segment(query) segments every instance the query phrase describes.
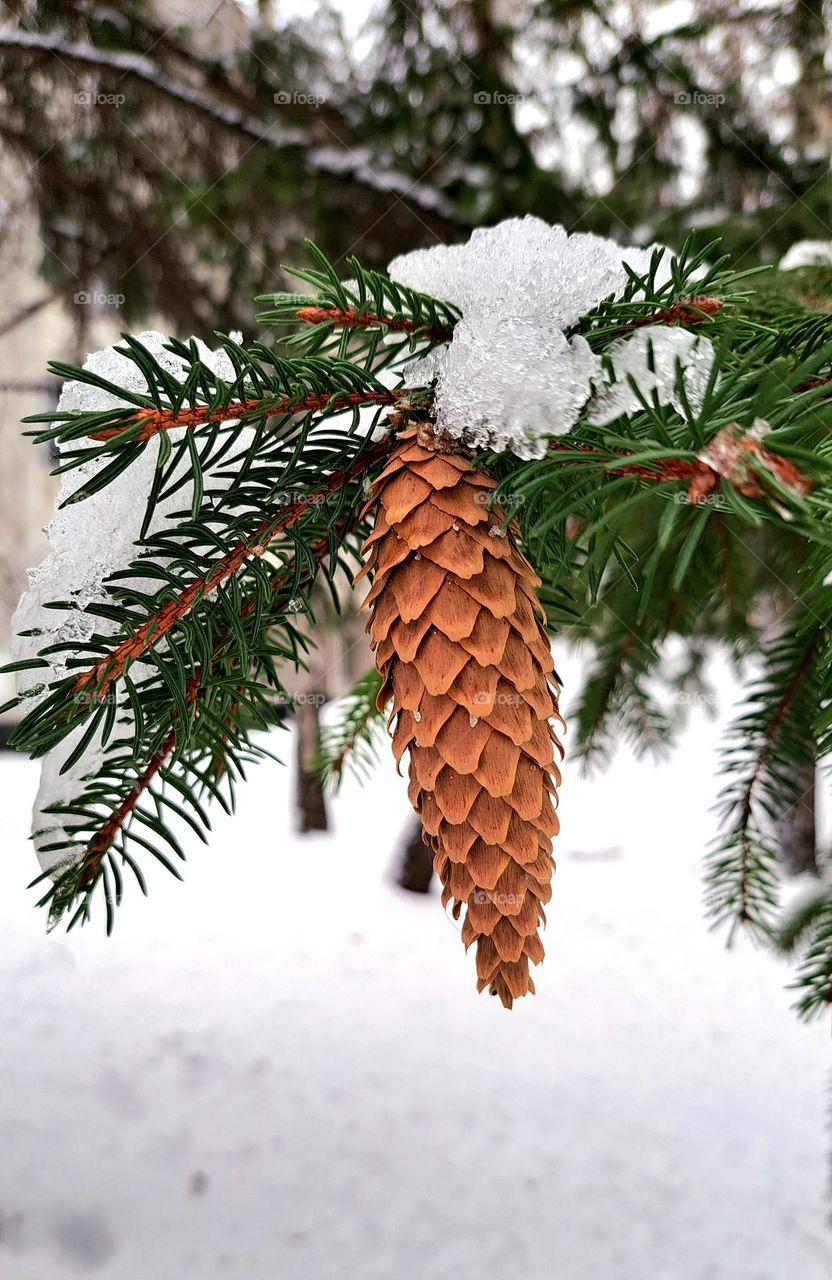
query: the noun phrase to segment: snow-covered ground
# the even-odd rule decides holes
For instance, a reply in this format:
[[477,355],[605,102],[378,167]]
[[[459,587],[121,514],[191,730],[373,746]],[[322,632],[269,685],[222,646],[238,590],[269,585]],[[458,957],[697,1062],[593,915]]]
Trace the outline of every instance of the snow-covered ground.
[[405,895],[390,883],[391,852],[408,817],[404,788],[387,762],[364,791],[352,783],[333,805],[335,834],[301,840],[287,833],[288,771],[265,763],[241,793],[237,819],[217,817],[211,848],[194,847],[184,885],[153,875],[149,902],[132,892],[109,942],[98,928],[47,937],[24,886],[35,870],[26,830],[38,771],[22,759],[0,759],[2,858],[0,862],[0,1275],[3,1280],[266,1280],[479,1280],[484,1276],[571,1280],[826,1280],[832,1269],[832,1238],[826,1225],[829,1027],[799,1025],[789,1007],[788,970],[744,944],[728,954],[701,920],[699,867],[711,824],[716,726],[701,717],[670,765],[655,767],[620,757],[608,774],[587,781],[566,768],[556,883],[537,998],[520,1001],[511,1013],[475,991],[473,965],[437,899]]

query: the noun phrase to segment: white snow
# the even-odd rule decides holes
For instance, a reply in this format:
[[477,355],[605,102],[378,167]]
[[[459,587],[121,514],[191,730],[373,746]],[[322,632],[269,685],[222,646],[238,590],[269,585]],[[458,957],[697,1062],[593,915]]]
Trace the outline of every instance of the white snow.
[[[113,458],[109,453],[62,474],[57,503],[60,508],[46,529],[52,549],[43,562],[29,573],[30,589],[23,596],[12,622],[14,659],[33,656],[47,643],[88,639],[95,629],[106,633],[114,627],[105,620],[93,620],[78,610],[104,597],[103,581],[115,571],[124,568],[136,555],[135,543],[139,536],[156,465],[156,449],[152,444],[114,481],[83,501],[72,503],[72,496]],[[83,367],[123,387],[126,391],[146,394],[147,382],[138,365],[112,347],[88,355]],[[58,405],[58,412],[89,412],[118,407],[129,402],[95,386],[73,381],[64,384]],[[184,382],[187,364],[163,348],[168,339],[159,331],[146,331],[136,336],[167,370]],[[174,494],[159,502],[149,529],[154,533],[165,527],[174,512],[188,509],[192,496],[192,485],[187,483]],[[224,350],[212,351],[199,342],[200,359],[226,381],[235,378],[233,367]],[[41,671],[22,671],[17,684],[21,693],[44,681]],[[67,673],[63,659],[59,654],[50,659],[50,679],[58,679]],[[44,609],[45,601],[76,600],[79,609],[59,611]],[[22,639],[17,632],[37,627],[44,634]],[[168,433],[173,444],[182,438],[185,428]],[[83,440],[62,445],[62,453],[77,449]]]
[[663,328],[643,328],[612,344],[609,350],[614,379],[602,388],[588,406],[587,421],[595,425],[606,425],[619,417],[643,412],[643,401],[672,406],[681,417],[687,413],[677,389],[679,369],[690,409],[695,413],[701,408],[715,358],[715,349],[709,339],[676,326]]
[[[583,781],[566,757],[556,878],[537,996],[508,1011],[474,990],[474,966],[437,897],[406,896],[387,881],[392,848],[409,817],[405,789],[388,758],[364,790],[351,783],[334,805],[335,832],[302,840],[288,833],[289,772],[267,763],[253,771],[233,820],[219,814],[209,850],[190,842],[185,884],[151,871],[149,901],[131,891],[109,941],[98,927],[48,937],[24,887],[32,872],[27,807],[37,768],[24,760],[0,758],[0,933],[4,940],[0,986],[0,1274],[6,1280],[261,1280],[435,1280],[522,1276],[528,1280],[827,1280],[832,1266],[828,1213],[828,1024],[801,1025],[789,1009],[788,968],[744,944],[727,954],[701,920],[699,874],[718,774],[712,749],[720,729],[701,715],[672,763],[659,767],[620,757],[609,774]],[[557,654],[571,691],[575,658]],[[289,735],[279,735],[273,747],[290,754]]]
[[[90,603],[106,599],[104,580],[133,561],[156,465],[157,446],[152,444],[112,482],[88,498],[60,508],[46,529],[52,549],[43,562],[29,573],[29,590],[23,595],[11,622],[11,652],[13,660],[34,657],[46,644],[87,641],[94,632],[104,635],[117,631],[117,623],[82,612]],[[83,778],[94,772],[99,758],[95,741],[81,759],[62,775],[59,771],[85,729],[83,725],[43,759],[41,783],[34,810],[34,829],[43,831],[38,846],[53,842],[57,831],[55,816],[42,813],[47,805],[64,802],[78,792]],[[88,355],[84,367],[132,392],[145,393],[148,385],[138,365],[111,347]],[[58,405],[60,411],[90,412],[128,403],[104,390],[78,381],[65,383]],[[32,669],[18,673],[17,684],[19,694],[31,693],[24,709],[37,704],[50,682],[68,675],[65,654],[49,655],[50,670]],[[168,526],[174,513],[189,509],[194,487],[188,481],[174,493],[159,501],[149,526],[150,534]],[[167,370],[184,382],[188,365],[163,347],[169,339],[158,331],[145,331],[136,336]],[[63,474],[57,503],[64,503],[103,466],[112,461],[110,453]],[[236,373],[224,350],[212,351],[197,339],[200,359],[221,378],[232,381]],[[237,454],[254,436],[250,428],[240,429],[232,453]],[[136,589],[150,593],[159,589],[159,579],[136,579]],[[219,491],[230,484],[230,476],[211,476],[210,489]],[[78,607],[59,610],[46,608],[47,601],[74,601]],[[182,437],[184,428],[168,433],[173,444]],[[46,855],[45,865],[55,865],[56,854]],[[20,636],[21,631],[36,630],[36,635]]]
[[802,240],[792,245],[779,263],[779,270],[791,270],[811,266],[827,266],[832,265],[832,240],[828,241]]
[[393,280],[459,306],[462,314],[450,343],[404,369],[405,382],[425,386],[437,377],[437,421],[445,431],[473,446],[512,451],[522,458],[541,457],[545,451],[545,436],[564,434],[573,426],[601,374],[601,363],[581,336],[568,340],[563,332],[610,294],[621,293],[628,279],[623,263],[642,273],[648,269],[654,248],[624,248],[595,234],[567,234],[563,227],[529,216],[474,231],[466,244],[423,249],[395,258],[387,268]]

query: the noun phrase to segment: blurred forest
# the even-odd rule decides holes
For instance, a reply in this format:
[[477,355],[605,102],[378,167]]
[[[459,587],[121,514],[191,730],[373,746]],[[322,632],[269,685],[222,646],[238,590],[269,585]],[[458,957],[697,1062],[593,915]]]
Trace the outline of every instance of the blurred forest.
[[[0,200],[0,254],[6,285],[0,305],[0,417],[5,459],[0,489],[0,624],[5,630],[29,565],[43,554],[39,533],[52,501],[47,458],[22,438],[20,417],[52,407],[57,387],[44,372],[48,358],[78,359],[119,334],[155,325],[184,336],[239,329],[253,337],[253,295],[293,285],[280,263],[302,261],[304,236],[318,241],[337,265],[353,252],[368,266],[384,268],[393,255],[419,246],[465,239],[472,227],[527,213],[630,243],[679,245],[693,228],[705,243],[719,237],[739,267],[776,262],[797,240],[828,240],[832,109],[824,5],[818,0],[766,3],[709,0],[571,0],[379,0],[374,4],[220,0],[5,0],[0,28]],[[615,718],[643,705],[637,651],[624,660],[621,640],[637,625],[646,655],[672,623],[657,618],[655,637],[621,605],[595,624],[598,662],[579,713],[578,738],[590,755]],[[789,606],[794,564],[767,569],[753,548],[740,567],[747,589],[745,624],[759,632]],[[695,640],[709,629],[699,616],[683,620],[672,600],[667,615],[689,641],[689,673],[702,657]],[[795,869],[814,863],[813,817],[810,829]],[[750,622],[761,592],[774,602],[767,618]],[[811,786],[812,760],[806,762],[803,790]]]
[[627,241],[678,244],[692,226],[747,261],[775,261],[796,239],[828,239],[829,157],[832,112],[822,0],[758,3],[556,0],[382,0],[364,7],[209,0],[121,0],[5,0],[0,38],[4,199],[0,227],[3,248],[23,235],[38,238],[41,288],[25,298],[4,294],[2,324],[8,328],[56,296],[71,307],[79,291],[116,299],[124,325],[159,315],[181,330],[251,327],[251,296],[274,285],[280,262],[298,257],[303,235],[318,239],[335,259],[354,251],[371,267],[410,247],[464,237],[470,227],[525,212]]

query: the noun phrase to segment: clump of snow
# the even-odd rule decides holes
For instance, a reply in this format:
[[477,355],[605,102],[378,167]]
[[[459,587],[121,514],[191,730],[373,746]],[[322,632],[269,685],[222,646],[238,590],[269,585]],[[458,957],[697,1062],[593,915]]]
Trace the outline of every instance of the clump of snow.
[[393,259],[388,268],[392,280],[456,305],[463,312],[450,343],[407,367],[403,373],[410,386],[437,382],[436,410],[439,427],[475,447],[509,450],[524,458],[543,456],[546,435],[563,434],[573,426],[602,373],[601,362],[582,337],[567,338],[564,332],[607,296],[621,292],[629,281],[624,262],[637,272],[647,272],[654,249],[625,248],[592,233],[568,235],[562,226],[551,226],[536,217],[507,220],[492,228],[475,230],[466,244],[419,250]]
[[[147,447],[116,479],[83,501],[71,502],[74,494],[112,459],[107,453],[63,474],[58,499],[59,509],[46,530],[52,549],[43,562],[29,573],[29,589],[23,595],[12,620],[11,654],[14,661],[34,657],[48,644],[82,645],[95,633],[106,636],[119,630],[117,622],[85,612],[93,602],[106,600],[105,580],[133,561],[156,465],[156,448]],[[34,828],[48,833],[35,837],[37,849],[57,839],[56,816],[43,813],[44,807],[76,797],[86,777],[96,770],[100,744],[94,739],[80,760],[64,773],[59,772],[82,732],[81,728],[43,758],[41,784],[35,805]],[[83,367],[133,393],[146,394],[148,384],[138,365],[113,347],[89,355]],[[106,390],[73,380],[63,386],[58,411],[83,413],[118,407],[130,403]],[[68,653],[48,654],[49,669],[30,669],[18,673],[17,688],[28,711],[48,692],[48,684],[66,677]],[[146,331],[136,336],[167,371],[184,383],[189,365],[164,347],[168,337],[157,331]],[[189,509],[194,487],[188,482],[158,502],[148,528],[150,534],[161,531],[176,512]],[[213,351],[197,339],[199,358],[223,380],[234,380],[234,367],[223,349]],[[159,579],[133,579],[135,590],[151,593],[159,589]],[[212,491],[229,487],[231,476],[212,477]],[[254,437],[250,428],[237,435],[242,447]],[[186,427],[168,432],[172,445],[181,439]],[[54,865],[58,855],[51,854],[42,859],[43,866]],[[67,608],[46,608],[52,601],[66,601]],[[78,447],[75,441],[62,446],[64,451]]]
[[[114,572],[124,568],[134,557],[156,465],[156,449],[148,447],[111,483],[82,501],[73,503],[73,495],[112,459],[107,453],[62,474],[57,511],[46,530],[53,551],[29,575],[30,588],[23,596],[12,621],[14,659],[33,657],[48,643],[83,642],[96,631],[107,635],[117,624],[83,613],[89,604],[105,597],[103,582]],[[84,368],[123,387],[125,391],[146,395],[148,384],[138,365],[111,346],[88,356]],[[85,383],[70,381],[63,386],[57,411],[85,413],[129,405],[124,398]],[[189,369],[185,361],[163,348],[168,339],[159,331],[147,331],[136,336],[166,370],[183,382]],[[152,533],[164,528],[173,512],[187,509],[192,499],[192,485],[188,483],[158,503],[148,530]],[[35,670],[20,672],[17,690],[23,695],[45,681],[61,679],[66,673],[65,656],[51,655],[49,675]],[[198,341],[200,359],[220,377],[231,381],[236,374],[224,350],[212,351]],[[45,609],[47,601],[66,600],[71,606],[65,610]],[[182,438],[186,427],[168,432],[172,445]],[[78,447],[75,441],[60,445],[63,453]],[[17,632],[36,628],[36,636],[21,637]],[[138,583],[139,589],[153,589],[149,583]]]
[[707,338],[678,327],[656,328],[643,328],[628,336],[613,343],[608,352],[611,361],[614,379],[603,387],[589,405],[587,420],[594,425],[605,425],[620,417],[641,412],[644,400],[672,406],[681,416],[686,413],[678,389],[678,377],[680,369],[685,396],[692,410],[696,413],[701,407],[713,367],[715,352],[713,345]]
[[803,240],[796,243],[789,249],[779,263],[779,269],[784,271],[797,269],[809,266],[832,266],[832,241]]

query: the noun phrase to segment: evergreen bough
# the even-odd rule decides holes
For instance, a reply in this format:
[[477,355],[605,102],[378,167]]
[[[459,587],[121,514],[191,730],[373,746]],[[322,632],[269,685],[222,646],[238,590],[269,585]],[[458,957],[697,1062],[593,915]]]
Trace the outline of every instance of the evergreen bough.
[[[205,364],[195,343],[168,343],[188,371],[181,382],[141,342],[126,336],[120,350],[142,373],[148,389],[140,395],[83,368],[55,362],[53,373],[118,397],[120,407],[38,416],[35,441],[61,445],[59,471],[96,463],[71,498],[81,503],[152,450],[156,466],[134,559],[106,583],[106,598],[83,606],[93,633],[82,643],[63,643],[6,669],[43,671],[46,688],[18,699],[24,712],[13,745],[39,758],[84,726],[66,768],[97,744],[95,773],[55,809],[57,838],[40,842],[46,870],[37,880],[51,925],[85,922],[99,899],[110,930],[130,872],[144,892],[143,860],[154,857],[177,876],[184,854],[174,829],[183,822],[204,840],[210,799],[229,809],[247,764],[267,754],[262,737],[284,692],[281,670],[304,665],[316,583],[328,584],[337,609],[339,568],[354,574],[372,524],[366,498],[403,430],[431,420],[434,390],[408,386],[403,370],[452,338],[460,310],[350,261],[348,282],[311,243],[312,268],[297,272],[306,292],[262,297],[261,324],[278,328],[277,340],[249,343],[218,335],[235,377],[222,379]],[[699,406],[687,403],[681,367],[676,384],[682,411],[641,395],[639,411],[598,427],[584,413],[568,435],[554,434],[540,459],[468,450],[470,462],[497,481],[495,499],[504,527],[512,523],[542,583],[538,593],[553,631],[585,636],[592,652],[591,669],[573,721],[570,754],[597,758],[626,737],[644,747],[665,745],[675,730],[657,695],[666,674],[662,648],[681,638],[686,660],[674,677],[676,691],[700,689],[703,654],[718,645],[755,672],[724,752],[721,836],[708,858],[707,899],[714,920],[798,950],[797,1008],[808,1017],[832,1002],[832,899],[825,879],[795,925],[778,920],[782,819],[801,799],[800,782],[832,749],[830,462],[832,327],[822,270],[780,276],[733,272],[712,243],[697,250],[689,240],[665,274],[631,271],[627,288],[598,305],[573,328],[605,362],[613,342],[638,330],[677,326],[706,334],[715,351],[712,373]],[[377,716],[378,677],[364,676],[323,744],[321,766],[337,778],[357,743],[366,766]],[[186,471],[192,499],[161,531],[148,532],[156,503],[175,492]],[[49,680],[56,648],[67,674]]]

